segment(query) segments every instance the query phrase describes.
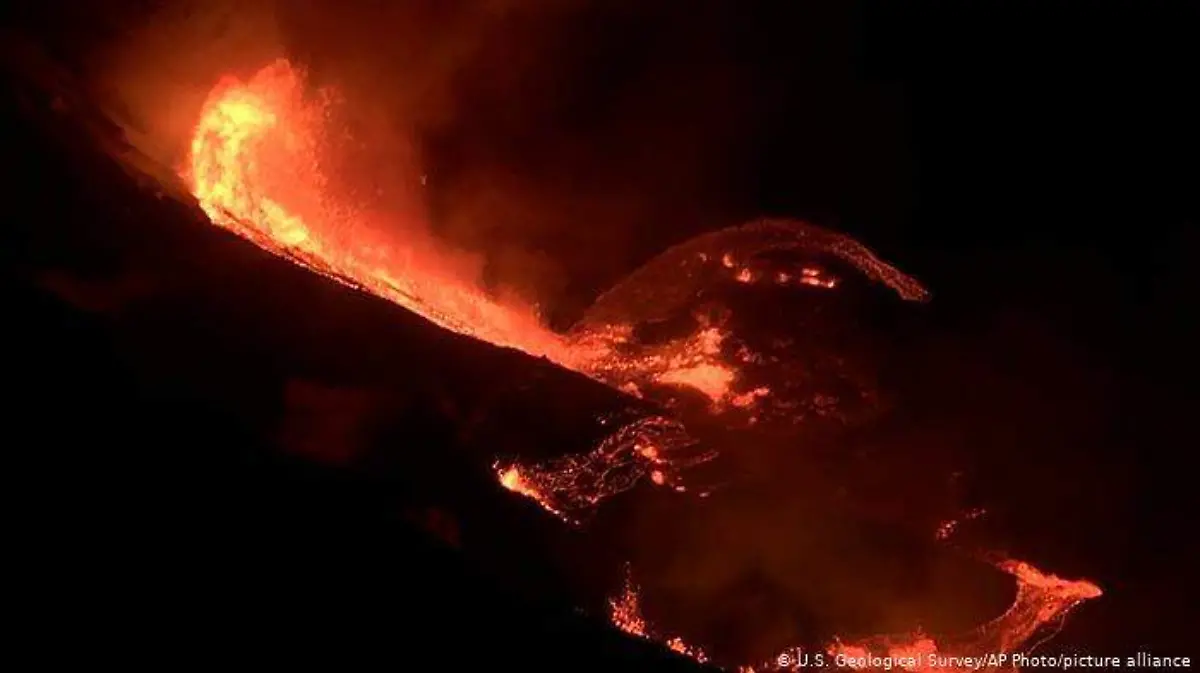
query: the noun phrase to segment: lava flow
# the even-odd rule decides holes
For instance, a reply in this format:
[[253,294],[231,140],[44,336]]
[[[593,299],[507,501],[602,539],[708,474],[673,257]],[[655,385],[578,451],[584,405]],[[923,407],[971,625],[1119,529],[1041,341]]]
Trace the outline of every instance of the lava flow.
[[[365,210],[331,194],[321,163],[328,159],[325,138],[329,96],[306,97],[304,76],[284,60],[265,67],[246,82],[227,77],[209,95],[191,144],[191,161],[187,171],[196,198],[212,221],[311,269],[394,302],[447,329],[571,366],[573,355],[561,338],[540,326],[531,309],[502,305],[456,274],[453,262],[430,246],[384,236]],[[421,223],[399,223],[411,227]]]
[[[782,651],[772,661],[738,667],[739,673],[751,673],[762,670],[796,670],[809,667],[823,667],[821,663],[843,669],[899,669],[916,672],[959,672],[967,670],[997,671],[1010,669],[998,655],[1010,655],[1029,643],[1045,626],[1061,621],[1073,609],[1084,601],[1099,597],[1103,592],[1091,582],[1064,579],[1042,572],[1028,563],[1010,560],[998,563],[996,567],[1012,576],[1017,584],[1017,594],[1013,604],[1001,616],[965,634],[939,639],[918,631],[908,634],[878,636],[851,641],[836,640],[825,646],[820,659],[798,646]],[[664,636],[656,632],[641,612],[639,592],[628,575],[621,593],[610,601],[610,622],[628,634],[659,641],[672,650],[703,662],[708,662],[708,655],[700,648],[685,642],[682,638]]]
[[[191,142],[190,161],[184,172],[198,202],[212,221],[281,256],[342,283],[385,298],[448,330],[541,357],[626,391],[630,370],[653,368],[656,377],[695,387],[719,399],[727,390],[713,390],[709,382],[691,380],[697,366],[724,372],[729,366],[719,362],[708,337],[679,345],[675,353],[628,361],[634,366],[616,367],[614,345],[622,340],[620,327],[566,338],[542,326],[530,308],[496,300],[471,280],[448,254],[419,233],[402,238],[381,231],[421,232],[421,222],[376,222],[377,216],[346,198],[338,198],[322,166],[331,156],[327,130],[332,94],[307,95],[304,74],[282,59],[262,69],[247,81],[226,77],[209,93]],[[561,517],[629,488],[643,476],[662,484],[673,472],[665,464],[673,448],[690,444],[675,422],[655,417],[620,428],[588,457],[563,459],[547,466],[497,466],[497,476],[505,487],[531,498]],[[720,377],[728,385],[732,372]]]
[[639,593],[627,569],[625,584],[620,595],[609,600],[609,619],[616,627],[630,635],[660,641],[673,651],[692,658],[702,663],[708,662],[708,656],[702,649],[690,645],[679,637],[662,636],[653,632],[642,614]]
[[[378,222],[379,217],[347,198],[339,198],[322,167],[331,156],[328,128],[332,93],[309,95],[302,71],[282,59],[265,67],[246,81],[228,76],[213,89],[204,105],[191,143],[190,163],[183,171],[197,200],[211,220],[274,253],[342,283],[385,298],[451,331],[544,358],[630,393],[637,387],[634,381],[644,377],[701,391],[716,403],[728,397],[735,374],[716,347],[722,338],[715,328],[634,358],[618,351],[629,330],[625,325],[610,325],[564,337],[544,327],[528,307],[498,301],[474,283],[448,253],[432,244],[426,235],[397,236],[384,231],[422,232],[421,222]],[[662,484],[673,471],[659,468],[674,447],[663,443],[660,428],[670,422],[655,420],[622,430],[588,458],[544,466],[505,466],[496,473],[503,483],[559,514],[625,490],[643,476]],[[613,469],[615,456],[649,457],[652,445],[658,460],[640,460],[633,472]]]
[[[793,413],[796,406],[786,393],[748,380],[741,365],[777,361],[730,337],[721,312],[698,316],[694,327],[670,338],[644,343],[634,335],[636,324],[661,320],[697,295],[696,284],[715,275],[740,284],[766,283],[827,293],[840,285],[836,276],[812,265],[790,270],[753,266],[757,252],[814,249],[844,261],[907,300],[924,300],[928,295],[917,282],[880,261],[851,239],[793,223],[767,221],[702,237],[673,249],[604,296],[567,336],[546,329],[528,307],[498,301],[465,276],[452,259],[423,236],[396,237],[397,230],[421,231],[421,223],[387,222],[347,198],[338,198],[326,175],[329,96],[307,96],[303,74],[284,60],[267,66],[246,81],[228,77],[212,91],[202,110],[185,172],[195,196],[211,220],[274,253],[345,284],[385,298],[449,330],[550,360],[637,397],[653,386],[687,388],[708,400],[712,414],[752,408],[751,422],[777,408]],[[536,466],[496,464],[496,474],[502,485],[566,519],[645,478],[680,490],[678,470],[711,457],[703,454],[682,461],[678,450],[695,445],[677,419],[655,415],[622,425],[594,451]],[[964,656],[1013,651],[1080,602],[1100,595],[1100,590],[1089,582],[1061,580],[1018,561],[998,566],[1017,580],[1018,594],[1012,609],[967,637],[939,642],[921,635],[830,644],[828,652],[869,656],[919,653],[930,669],[958,669],[933,655]],[[637,636],[652,635],[639,611],[636,591],[630,583],[612,606],[614,623]],[[672,293],[652,299],[639,295],[639,287],[667,273],[678,279]],[[664,639],[670,648],[704,661],[703,652],[676,639]],[[812,394],[812,410],[825,408],[828,395]],[[782,654],[770,667],[789,668]]]

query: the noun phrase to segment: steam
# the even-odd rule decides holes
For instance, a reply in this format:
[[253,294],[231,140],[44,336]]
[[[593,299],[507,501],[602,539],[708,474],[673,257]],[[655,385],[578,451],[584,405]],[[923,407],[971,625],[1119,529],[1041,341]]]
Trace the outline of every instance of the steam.
[[[471,3],[408,2],[386,3],[184,0],[164,4],[122,23],[122,30],[86,57],[95,84],[134,146],[160,164],[176,169],[185,161],[191,128],[212,84],[226,74],[246,77],[282,57],[307,70],[312,87],[337,89],[341,98],[334,121],[341,136],[336,175],[361,199],[411,230],[416,222],[445,248],[468,251],[476,279],[494,294],[542,305],[560,328],[570,324],[596,295],[654,252],[678,241],[671,232],[681,225],[713,229],[747,213],[736,208],[738,166],[731,160],[744,139],[750,95],[735,70],[686,57],[686,53],[712,49],[710,29],[723,23],[715,16],[682,23],[667,10],[646,9],[632,15],[619,7],[585,0],[493,0]],[[603,32],[634,38],[632,42],[596,37]]]
[[110,106],[110,114],[124,127],[131,143],[145,155],[167,166],[179,166],[184,161],[197,114],[214,82],[227,73],[247,73],[282,55],[285,48],[273,0],[186,0],[165,5],[130,22],[119,39],[114,39],[89,56],[94,86]]

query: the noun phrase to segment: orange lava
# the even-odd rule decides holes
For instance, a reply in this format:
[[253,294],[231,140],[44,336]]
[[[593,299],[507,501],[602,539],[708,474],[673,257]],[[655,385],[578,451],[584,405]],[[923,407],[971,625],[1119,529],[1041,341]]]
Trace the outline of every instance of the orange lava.
[[712,455],[701,452],[688,453],[695,443],[677,420],[661,416],[650,416],[622,425],[590,452],[578,455],[569,454],[542,464],[530,465],[495,464],[494,469],[499,481],[507,489],[536,501],[549,512],[568,522],[577,522],[603,500],[630,489],[645,475],[654,485],[667,486],[681,492],[687,490],[673,474],[691,465],[711,459]]
[[523,475],[519,466],[514,465],[502,467],[498,464],[495,467],[500,484],[506,489],[530,499],[536,502],[549,512],[561,518],[566,518],[564,514],[555,508],[551,502],[540,492],[536,486]]
[[703,663],[708,661],[708,656],[702,649],[688,644],[682,638],[675,636],[663,636],[654,632],[648,624],[642,613],[638,590],[627,573],[622,593],[609,601],[609,617],[612,624],[621,630],[632,635],[661,642],[673,651]]
[[227,77],[212,92],[204,106],[192,142],[189,175],[195,197],[213,222],[229,229],[274,252],[349,285],[359,287],[398,304],[447,329],[573,366],[573,353],[559,336],[541,326],[530,309],[496,301],[468,280],[464,280],[448,254],[442,254],[425,239],[389,237],[381,232],[400,229],[417,230],[423,223],[378,223],[362,208],[332,193],[321,165],[331,159],[326,141],[328,97],[306,96],[304,76],[284,60],[265,67],[246,82]]
[[596,331],[571,342],[589,355],[576,360],[586,363],[585,373],[635,396],[641,396],[634,380],[647,380],[654,383],[691,389],[708,398],[714,410],[720,410],[735,397],[734,385],[737,379],[737,368],[728,362],[722,349],[727,334],[718,326],[706,325],[698,329],[695,333],[659,346],[645,347],[633,354],[624,354],[614,347],[628,342],[628,326],[618,326]]
[[[1031,640],[1048,627],[1060,622],[1074,607],[1103,593],[1097,586],[1085,580],[1067,580],[1043,572],[1024,561],[1002,561],[996,567],[1014,576],[1018,589],[1014,602],[1004,614],[964,635],[938,639],[919,631],[904,635],[872,637],[849,641],[836,640],[826,646],[824,653],[805,656],[801,648],[791,648],[782,652],[772,661],[736,667],[739,673],[773,670],[797,670],[810,667],[826,667],[845,670],[896,670],[955,673],[1014,670],[1000,655],[1009,655],[1030,648]],[[653,631],[641,611],[638,590],[628,575],[621,593],[609,602],[611,624],[629,634],[656,640],[673,650],[702,662],[710,660],[704,651],[676,637],[668,637]]]
[[835,642],[827,649],[836,666],[841,658],[842,668],[878,668],[890,661],[892,667],[913,671],[1012,670],[997,655],[1014,653],[1030,647],[1033,638],[1062,620],[1070,611],[1083,602],[1101,596],[1101,589],[1087,580],[1069,580],[1045,573],[1025,562],[1009,560],[997,564],[998,568],[1012,575],[1017,583],[1018,590],[1013,605],[1001,616],[963,636],[944,638],[943,642],[919,632],[906,636],[876,637],[850,643]]
[[976,519],[984,515],[987,511],[979,507],[966,512],[956,519],[951,519],[944,522],[939,525],[935,533],[936,540],[947,540],[960,528],[962,524]]
[[396,303],[448,330],[542,357],[621,389],[634,374],[649,374],[666,382],[695,388],[717,401],[725,397],[735,374],[716,359],[721,334],[709,329],[647,358],[623,358],[613,355],[613,346],[626,337],[620,328],[569,340],[543,326],[531,308],[509,301],[500,301],[483,290],[459,260],[424,234],[424,222],[397,222],[370,211],[334,190],[324,168],[334,157],[328,118],[333,95],[307,92],[304,74],[283,59],[267,66],[245,81],[228,76],[213,89],[204,105],[192,139],[186,176],[200,205],[213,222],[314,271]]
[[[265,249],[344,284],[387,299],[453,332],[546,358],[633,395],[640,394],[636,381],[688,387],[708,397],[716,410],[727,404],[744,409],[770,397],[769,389],[737,390],[738,371],[721,352],[725,335],[718,325],[707,325],[685,338],[631,355],[621,350],[630,338],[630,325],[611,325],[567,338],[544,327],[529,307],[500,301],[483,290],[457,257],[431,242],[423,222],[395,222],[337,194],[326,172],[331,153],[328,113],[331,96],[309,93],[302,73],[287,62],[278,60],[244,81],[226,77],[211,93],[203,107],[194,134],[186,176],[201,207],[215,224],[237,233]],[[501,486],[531,499],[566,520],[643,478],[681,490],[675,472],[708,456],[681,457],[680,450],[693,444],[677,420],[654,416],[620,427],[590,454],[564,457],[543,465],[495,465]],[[936,657],[971,657],[987,652],[1013,652],[1083,601],[1100,596],[1100,589],[1088,582],[1063,580],[1019,561],[999,564],[1018,584],[1017,600],[1005,614],[966,637],[938,641],[922,634],[831,644],[829,654],[916,657],[930,664],[921,670],[966,670]],[[611,621],[629,633],[658,640],[677,652],[705,661],[704,652],[675,638],[652,633],[641,614],[636,588],[628,582],[622,595],[611,602]],[[839,282],[815,269],[803,269],[798,276],[780,272],[766,277],[775,283],[832,288]],[[839,243],[845,255],[862,257],[868,273],[884,277],[895,272],[849,243]],[[738,282],[758,282],[761,274],[739,266],[735,255],[723,254],[718,261]],[[905,299],[921,299],[928,294],[911,278],[891,282]],[[780,668],[779,660],[740,670]],[[955,524],[948,524],[938,537],[950,536]]]

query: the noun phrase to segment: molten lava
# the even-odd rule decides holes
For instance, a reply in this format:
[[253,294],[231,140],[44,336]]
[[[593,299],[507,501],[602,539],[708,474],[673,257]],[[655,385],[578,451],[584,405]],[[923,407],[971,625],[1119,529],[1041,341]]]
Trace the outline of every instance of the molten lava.
[[1044,573],[1027,563],[1009,560],[998,563],[997,567],[1015,578],[1018,588],[1015,602],[1003,615],[965,635],[938,640],[920,632],[909,635],[875,637],[852,643],[835,642],[826,649],[836,662],[840,653],[844,662],[877,661],[894,661],[897,668],[913,671],[1004,670],[1007,666],[986,664],[990,656],[1017,652],[1046,626],[1060,621],[1074,608],[1084,601],[1099,597],[1103,592],[1089,581],[1068,580]]
[[609,600],[609,619],[616,627],[630,635],[659,641],[673,651],[692,658],[702,663],[708,662],[708,655],[701,649],[688,644],[680,637],[661,636],[652,630],[642,614],[639,593],[627,571],[626,579],[621,595]]
[[548,511],[567,521],[577,521],[579,516],[593,509],[604,499],[632,488],[644,475],[657,485],[670,485],[681,493],[687,488],[680,484],[679,471],[711,459],[714,455],[700,451],[690,451],[696,444],[679,421],[661,416],[650,416],[622,425],[589,453],[578,455],[566,455],[540,465],[498,464],[494,466],[498,478],[506,488],[536,501]]
[[[307,97],[303,75],[284,60],[263,68],[247,82],[227,77],[210,94],[193,137],[188,171],[195,197],[213,222],[236,232],[267,249],[349,285],[359,287],[398,304],[447,329],[505,347],[514,348],[570,366],[573,353],[559,336],[543,328],[527,308],[501,304],[456,273],[452,261],[425,241],[389,239],[365,209],[331,192],[322,164],[332,159],[325,126],[331,95]],[[422,223],[399,223],[398,229],[413,229]]]
[[[339,194],[325,168],[332,159],[328,114],[333,98],[328,92],[309,95],[302,73],[283,60],[265,67],[247,81],[227,77],[212,91],[201,111],[185,172],[197,200],[212,221],[281,256],[345,284],[385,298],[448,330],[548,359],[637,397],[654,386],[690,388],[709,400],[713,414],[765,407],[786,397],[784,391],[746,381],[742,365],[775,362],[777,358],[732,342],[721,316],[699,316],[694,330],[663,340],[644,342],[635,337],[634,325],[661,320],[696,298],[701,283],[718,276],[738,285],[771,284],[825,293],[839,286],[839,279],[822,268],[769,269],[750,264],[761,251],[817,250],[844,261],[906,300],[925,300],[929,295],[917,282],[884,263],[851,239],[796,223],[768,221],[707,235],[672,249],[601,298],[568,336],[544,328],[530,308],[492,298],[447,252],[431,243],[421,222],[394,222]],[[644,478],[681,491],[679,471],[712,456],[685,452],[695,444],[677,419],[655,415],[622,426],[592,452],[535,465],[496,464],[499,482],[568,521]],[[920,634],[829,645],[829,652],[925,657],[927,670],[953,669],[933,654],[963,656],[1015,650],[1079,603],[1101,595],[1096,585],[1049,576],[1025,563],[1010,561],[998,566],[1016,579],[1017,600],[1005,614],[966,637],[940,642]],[[703,651],[651,632],[640,613],[636,589],[630,582],[612,603],[612,622],[630,633],[663,641],[670,648],[703,661]],[[663,296],[647,297],[640,293],[647,286],[672,289]],[[784,656],[757,669],[787,667]],[[814,408],[824,408],[828,395],[814,395]],[[953,531],[950,523],[938,536],[943,539]]]
[[[938,639],[917,631],[911,634],[880,636],[845,642],[836,640],[825,647],[823,657],[805,656],[803,648],[790,648],[778,654],[775,659],[752,666],[739,666],[740,673],[770,670],[795,670],[829,664],[836,668],[859,669],[895,668],[915,672],[982,670],[988,671],[1003,670],[1009,667],[985,663],[995,655],[1016,653],[1047,625],[1060,621],[1079,603],[1101,596],[1101,590],[1090,582],[1064,579],[1044,573],[1023,561],[1002,561],[996,566],[1014,577],[1018,587],[1016,599],[1010,608],[994,620],[960,636]],[[663,636],[652,628],[642,613],[638,589],[628,574],[620,594],[609,602],[609,618],[614,625],[632,635],[657,640],[673,650],[702,662],[708,662],[707,653],[677,637]]]

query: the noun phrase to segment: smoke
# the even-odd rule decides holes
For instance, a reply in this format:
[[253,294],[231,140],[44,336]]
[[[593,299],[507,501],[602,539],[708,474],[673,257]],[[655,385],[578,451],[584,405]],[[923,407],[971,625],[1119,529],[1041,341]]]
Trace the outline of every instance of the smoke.
[[488,248],[490,268],[501,279],[532,290],[557,309],[566,323],[600,292],[658,252],[695,232],[728,224],[739,218],[744,149],[754,98],[749,80],[727,58],[731,45],[722,39],[719,14],[698,12],[681,18],[667,8],[633,8],[622,3],[572,3],[533,9],[525,5],[484,23],[474,34],[471,53],[455,71],[442,106],[426,117],[421,135],[433,186],[431,205],[441,234],[467,246]]
[[403,3],[249,0],[177,0],[140,11],[87,57],[89,72],[134,145],[164,166],[180,167],[198,111],[214,83],[225,74],[246,76],[282,56],[308,71],[313,88],[328,87],[339,91],[336,122],[345,152],[337,163],[338,181],[406,227],[420,221],[447,247],[467,251],[488,288],[540,304],[562,325],[580,312],[592,298],[653,253],[691,233],[740,218],[739,165],[753,108],[752,86],[731,62],[720,9],[689,13],[684,22],[670,10],[588,0],[494,0],[472,3],[407,2]]
[[160,5],[125,22],[122,32],[101,45],[88,57],[91,83],[111,107],[110,112],[123,126],[131,143],[146,155],[169,167],[181,166],[199,110],[212,86],[225,73],[247,74],[283,54],[285,46],[273,0],[182,0]]

